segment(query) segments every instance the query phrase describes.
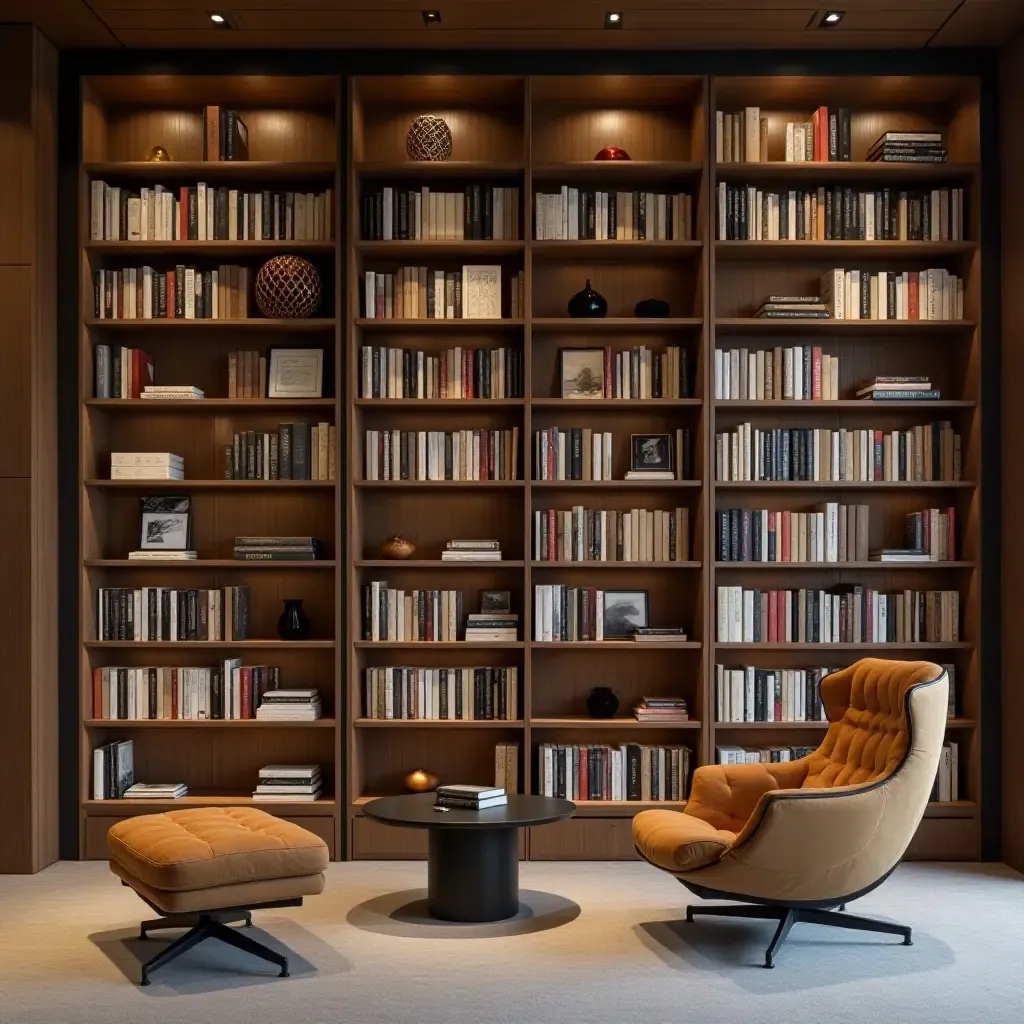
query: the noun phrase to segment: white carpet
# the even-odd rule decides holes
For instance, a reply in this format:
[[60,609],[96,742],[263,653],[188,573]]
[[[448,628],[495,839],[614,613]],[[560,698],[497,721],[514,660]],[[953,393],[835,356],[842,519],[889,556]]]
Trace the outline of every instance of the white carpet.
[[520,881],[533,912],[504,925],[460,927],[430,923],[417,917],[426,879],[423,863],[358,863],[331,865],[326,892],[298,909],[257,913],[253,935],[290,950],[293,977],[277,980],[272,967],[211,940],[157,973],[148,989],[137,987],[138,965],[167,939],[136,940],[138,921],[153,914],[101,864],[61,863],[35,877],[0,876],[0,1023],[5,1024],[160,1024],[164,1022],[406,1024],[508,1024],[512,1022],[680,1024],[771,1024],[892,1022],[896,1024],[1020,1024],[1024,1019],[1024,878],[1000,865],[904,865],[877,891],[850,906],[850,912],[895,919],[914,927],[914,946],[904,948],[896,938],[796,925],[772,972],[759,967],[775,924],[723,919],[679,923],[690,894],[670,878],[641,863],[524,864]]

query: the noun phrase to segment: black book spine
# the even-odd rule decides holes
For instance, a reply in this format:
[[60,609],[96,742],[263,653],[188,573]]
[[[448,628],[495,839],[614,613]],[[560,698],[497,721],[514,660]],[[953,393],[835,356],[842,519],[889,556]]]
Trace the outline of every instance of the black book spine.
[[640,800],[642,792],[641,783],[641,752],[638,745],[628,744],[626,750],[626,800]]
[[119,668],[115,670],[117,673],[117,713],[116,717],[119,719],[128,719],[127,680],[127,669]]
[[851,113],[849,108],[841,107],[839,110],[839,140],[840,148],[839,159],[848,162],[852,160],[852,142]]
[[291,479],[302,480],[308,480],[310,471],[309,454],[309,425],[303,422],[292,423],[291,470]]

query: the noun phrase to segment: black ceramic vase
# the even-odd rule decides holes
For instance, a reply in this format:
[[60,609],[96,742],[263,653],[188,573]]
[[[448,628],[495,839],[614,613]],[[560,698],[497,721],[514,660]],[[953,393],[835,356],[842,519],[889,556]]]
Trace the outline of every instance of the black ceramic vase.
[[607,687],[595,687],[589,693],[587,699],[587,709],[592,718],[604,719],[613,718],[619,707],[619,700],[613,691]]
[[576,294],[569,300],[568,307],[569,316],[573,318],[604,318],[607,313],[607,301],[599,293],[592,289],[590,279],[587,278],[585,288]]
[[291,641],[307,639],[309,632],[309,621],[303,610],[303,604],[301,599],[284,599],[284,610],[278,621],[278,633],[282,639]]

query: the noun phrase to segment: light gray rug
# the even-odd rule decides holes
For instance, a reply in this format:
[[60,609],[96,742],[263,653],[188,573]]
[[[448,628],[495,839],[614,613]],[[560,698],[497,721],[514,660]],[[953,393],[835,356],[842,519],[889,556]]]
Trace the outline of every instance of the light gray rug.
[[680,922],[689,896],[679,884],[643,863],[524,864],[521,876],[527,908],[512,922],[491,926],[453,926],[434,923],[424,915],[425,865],[411,862],[332,864],[325,894],[294,910],[257,913],[255,935],[291,951],[293,978],[277,980],[271,967],[211,940],[154,975],[150,988],[137,987],[138,965],[166,940],[137,941],[137,926],[152,913],[100,864],[61,863],[35,877],[0,877],[0,1023],[5,1024],[161,1024],[165,1022],[407,1024],[504,1024],[539,1021],[552,1024],[668,1024],[772,1024],[892,1022],[896,1024],[1020,1024],[1024,1019],[1024,878],[1000,865],[904,865],[877,891],[850,906],[850,912],[897,919],[914,927],[914,946],[902,947],[898,939],[796,925],[772,972],[759,967],[774,924],[723,919]]

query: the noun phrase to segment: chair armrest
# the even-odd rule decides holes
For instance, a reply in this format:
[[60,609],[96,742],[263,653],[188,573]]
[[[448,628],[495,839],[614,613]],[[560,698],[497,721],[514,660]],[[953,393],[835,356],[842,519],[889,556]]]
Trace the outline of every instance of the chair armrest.
[[806,758],[790,762],[703,766],[694,772],[686,813],[705,820],[717,829],[738,832],[743,829],[764,794],[782,789],[794,789],[800,786],[807,774]]

